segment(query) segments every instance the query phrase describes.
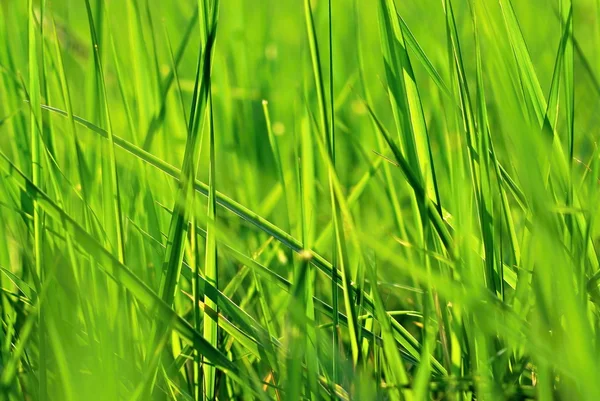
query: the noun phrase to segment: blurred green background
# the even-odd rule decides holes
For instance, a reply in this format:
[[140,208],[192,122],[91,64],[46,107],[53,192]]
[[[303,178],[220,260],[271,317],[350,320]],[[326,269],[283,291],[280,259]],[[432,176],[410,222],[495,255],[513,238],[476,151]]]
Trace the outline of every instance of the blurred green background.
[[[598,109],[600,97],[600,1],[590,0],[471,0],[370,1],[230,0],[213,1],[91,0],[77,0],[0,1],[0,207],[1,329],[0,400],[257,399],[598,399],[598,317],[597,294]],[[185,155],[194,135],[187,130],[198,86],[209,78],[196,81],[199,54],[204,48],[200,6],[219,10],[210,86],[213,132],[203,112],[194,171],[203,188],[185,197]],[[217,236],[215,291],[203,289],[207,306],[219,312],[217,338],[208,341],[235,369],[216,361],[188,336],[202,333],[205,303],[196,306],[195,272],[209,281],[210,233]],[[328,124],[335,130],[335,169],[317,143],[324,137],[307,15],[314,17]],[[161,295],[175,237],[182,242],[174,298],[170,303]],[[216,394],[207,394],[199,378],[212,362],[217,365]],[[221,193],[213,225],[207,195],[215,188]],[[331,264],[349,279],[332,290]],[[351,319],[358,323],[360,358],[355,360]],[[427,150],[411,159],[411,140]],[[183,228],[173,232],[174,216],[181,211]],[[71,127],[67,91],[78,123]],[[400,54],[395,66],[385,46]],[[426,130],[417,128],[421,109]],[[381,134],[386,129],[399,151]],[[90,18],[99,45],[94,47]],[[398,154],[409,160],[408,172]],[[267,268],[263,274],[250,260]]]

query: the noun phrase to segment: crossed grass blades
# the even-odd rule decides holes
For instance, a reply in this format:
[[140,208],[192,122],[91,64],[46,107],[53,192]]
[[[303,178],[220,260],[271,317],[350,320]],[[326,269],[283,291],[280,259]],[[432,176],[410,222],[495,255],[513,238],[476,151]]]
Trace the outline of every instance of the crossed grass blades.
[[597,220],[600,162],[597,146],[599,2],[595,1],[353,0],[207,0],[172,2],[141,0],[7,0],[0,7],[0,401],[50,400],[453,400],[599,400],[600,278]]

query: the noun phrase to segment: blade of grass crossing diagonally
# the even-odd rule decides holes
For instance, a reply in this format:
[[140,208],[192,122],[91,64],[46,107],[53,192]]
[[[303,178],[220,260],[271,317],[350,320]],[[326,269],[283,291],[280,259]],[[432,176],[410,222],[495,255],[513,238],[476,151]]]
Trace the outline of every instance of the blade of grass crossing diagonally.
[[[76,178],[81,185],[83,192],[87,192],[84,174],[82,170],[83,162],[83,157],[77,142],[76,126],[72,108],[71,94],[66,75],[64,65],[63,54],[59,40],[54,19],[52,19],[54,34],[56,65],[58,70],[63,100],[67,109],[68,121],[69,140],[71,143],[71,149],[75,150],[73,157],[73,164],[77,166],[76,173]],[[72,237],[66,234],[67,249],[75,280],[78,285],[82,285],[83,270],[81,273],[76,259]],[[88,331],[94,326],[92,305],[94,297],[85,296],[85,298],[79,293],[80,304],[82,305],[82,312]],[[48,170],[53,181],[56,196],[59,201],[59,207],[62,207],[61,194],[58,184],[53,176],[50,166]],[[85,229],[89,228],[89,223],[91,219],[88,207],[84,207],[83,212],[85,223]],[[93,272],[94,259],[90,257],[89,266]],[[93,281],[94,273],[91,276]]]
[[[66,110],[66,115],[68,119],[68,130],[70,137],[69,139],[71,148],[75,150],[72,155],[73,159],[72,163],[76,166],[76,177],[77,181],[81,186],[82,198],[88,202],[88,197],[89,189],[87,188],[88,184],[85,179],[84,163],[84,157],[81,151],[77,136],[77,130],[72,101],[71,92],[68,82],[64,64],[64,54],[61,48],[55,20],[52,19],[54,31],[54,39],[57,64],[62,95]],[[92,219],[88,206],[83,210],[86,227],[86,229]],[[90,261],[91,265],[94,262]]]
[[412,65],[407,52],[404,37],[393,0],[380,0],[378,6],[380,18],[381,41],[388,82],[390,100],[400,139],[407,159],[417,179],[425,184],[426,193],[440,203],[439,193],[434,181],[435,173],[429,150],[430,146],[428,133],[424,118],[420,95],[417,87]]
[[[107,29],[116,76],[120,94],[125,113],[129,133],[134,140],[139,141],[139,131],[136,125],[131,107],[127,95],[126,78],[123,73],[119,59],[117,47],[115,41],[113,30],[109,23]],[[144,174],[141,178],[136,178],[134,185],[134,197],[130,204],[129,216],[133,213],[137,205],[143,204],[143,196],[149,193],[146,176]],[[136,319],[137,313],[134,304],[128,302],[128,308],[123,308],[127,319],[131,320],[131,338],[137,343],[139,338],[144,334],[141,331],[135,332],[136,325],[133,323]],[[105,19],[108,21],[112,11],[110,3],[106,2],[104,7]],[[146,253],[142,242],[137,247],[141,255]],[[139,159],[137,164],[140,170],[144,172],[144,165]],[[129,353],[134,344],[130,344],[125,350]],[[139,355],[143,354],[140,348]]]
[[[227,210],[245,220],[266,234],[272,236],[287,247],[298,253],[304,250],[302,242],[251,210],[222,193],[216,191],[216,202]],[[115,135],[115,144],[176,180],[181,179],[181,170],[178,169],[127,141]],[[392,319],[391,323],[395,334],[406,340],[401,343],[413,357],[418,358],[418,343],[397,321]],[[313,249],[311,263],[329,277],[337,279],[338,284],[342,284],[340,274],[333,275],[332,270],[338,268]],[[442,223],[435,228],[442,238],[447,249],[452,249],[452,239],[441,216],[432,218],[435,227],[435,222]],[[399,154],[400,166],[407,177],[409,182],[418,193],[423,193],[423,188],[415,182],[405,159]],[[76,122],[84,126],[105,139],[107,135],[105,130],[78,116],[74,116]],[[194,189],[205,196],[208,196],[208,185],[196,179]],[[363,294],[366,310],[373,312],[373,298],[367,294]],[[43,106],[44,109],[66,116],[66,112],[50,106]],[[378,124],[378,128],[391,142],[391,138],[379,121],[375,119]],[[439,374],[446,371],[434,360],[434,368]],[[439,213],[431,200],[430,213]],[[351,290],[356,295],[357,289],[352,285]]]
[[[269,235],[272,235],[292,250],[299,252],[302,250],[302,242],[291,236],[277,226],[271,223],[227,196],[217,190],[216,195],[217,203],[228,210],[251,223],[259,229]],[[181,175],[181,171],[167,163],[118,136],[114,135],[115,144],[119,147],[125,150],[144,162],[156,168],[169,176],[177,180]],[[378,158],[370,169],[363,176],[354,187],[348,198],[349,205],[357,202],[370,180],[374,175],[382,162],[382,158]],[[82,125],[91,131],[105,138],[107,137],[106,131],[94,124],[78,116],[73,116],[75,122]],[[198,180],[195,183],[195,190],[199,192],[204,196],[208,196],[208,185]],[[52,106],[42,105],[43,109],[62,116],[68,117],[68,113]],[[317,239],[316,245],[322,244],[332,227],[330,222]],[[319,265],[322,262],[315,262]]]
[[550,130],[554,130],[559,122],[560,99],[561,99],[560,91],[566,70],[565,59],[567,56],[567,47],[570,40],[572,20],[572,9],[570,9],[563,24],[564,24],[560,42],[555,59],[552,77],[545,110],[544,115],[544,128]]
[[240,375],[239,369],[221,352],[208,343],[201,333],[197,332],[186,320],[179,315],[147,286],[126,266],[102,246],[43,192],[28,179],[4,154],[0,152],[0,168],[13,180],[15,184],[29,195],[38,199],[40,206],[48,216],[57,221],[61,221],[71,236],[78,239],[78,245],[88,253],[94,256],[98,262],[97,266],[115,281],[128,289],[133,296],[155,316],[166,325],[171,325],[186,340],[190,342],[195,349],[210,360],[212,364],[241,384],[245,384]]
[[397,15],[406,45],[413,50],[415,54],[433,81],[443,94],[452,99],[451,91],[450,91],[426,54],[418,42],[410,29],[401,15],[397,13]]
[[449,254],[451,259],[455,259],[455,255],[453,247],[453,241],[450,233],[447,228],[442,215],[440,214],[439,209],[431,199],[425,195],[425,189],[415,176],[411,167],[399,148],[392,139],[387,131],[375,114],[371,106],[367,105],[367,108],[371,117],[376,124],[379,133],[383,136],[393,153],[398,165],[404,174],[408,183],[413,189],[417,196],[423,200],[425,208],[443,244]]
[[[238,287],[243,279],[230,281],[227,287],[222,293],[202,276],[198,275],[195,279],[199,282],[198,288],[200,292],[196,295],[198,299],[207,298],[217,305],[220,310],[217,322],[230,337],[231,342],[238,341],[248,351],[260,358],[265,354],[264,349],[270,361],[275,359],[275,348],[279,349],[280,345],[276,335],[270,333],[269,329],[265,330],[257,321],[229,298],[232,292],[231,287]],[[223,243],[228,254],[245,266],[251,266],[253,270],[270,279],[275,279],[276,284],[287,290],[289,282],[258,263],[252,258],[246,256],[227,243],[228,239],[227,234],[217,232],[219,242]],[[183,262],[182,276],[191,282],[195,273],[193,265]],[[199,237],[206,238],[206,231],[199,227],[195,227]],[[216,316],[214,309],[207,309],[212,320]],[[199,309],[203,310],[206,305],[203,301],[199,301]],[[182,291],[189,298],[194,299],[194,297]],[[222,320],[224,314],[230,321]],[[170,214],[174,213],[170,210],[165,209]],[[240,338],[236,333],[244,336]],[[203,332],[200,328],[197,332]],[[162,243],[157,246],[163,247]],[[253,345],[247,341],[251,340]],[[274,362],[272,366],[278,365]],[[246,273],[241,275],[245,277]]]
[[[98,96],[102,98],[102,105],[106,127],[108,143],[102,148],[102,153],[107,152],[108,157],[102,157],[102,172],[109,170],[107,174],[102,174],[102,190],[104,205],[104,213],[112,249],[116,253],[117,259],[120,263],[125,264],[125,240],[123,224],[123,217],[119,181],[118,176],[112,125],[112,119],[109,104],[109,95],[107,89],[100,45],[103,21],[102,4],[97,2],[97,21],[95,21],[90,2],[85,0],[86,9],[94,57],[95,75],[98,82]],[[121,300],[130,306],[130,295],[121,288],[117,288],[116,296],[110,297],[112,301],[110,307],[116,312],[111,317],[116,319],[120,316],[125,316],[124,320],[116,320],[120,325],[126,323],[127,330],[132,330],[135,325],[127,308],[119,308],[117,303]],[[120,330],[123,335],[118,337],[118,348],[128,353],[132,347],[129,336],[124,335],[128,331]],[[106,391],[112,397],[117,397],[118,390],[114,381],[109,381]],[[107,367],[109,371],[115,372],[112,359],[107,359]]]
[[[72,400],[74,396],[70,369],[65,357],[63,341],[57,329],[56,322],[51,318],[44,320],[44,330],[47,330],[47,335],[48,341],[53,351],[54,358],[56,362],[64,391],[64,397],[69,400]],[[50,183],[54,191],[58,207],[63,209],[65,204],[63,198],[62,192],[54,170],[54,164],[58,167],[56,161],[48,148],[43,145],[45,164]],[[65,236],[65,240],[67,251],[67,259],[74,282],[79,288],[82,284],[73,239],[71,235],[67,232]],[[77,292],[76,296],[81,307],[86,329],[91,332],[93,325],[92,312],[90,309],[90,304],[81,296],[81,292]],[[57,40],[56,45],[56,54],[61,76],[63,96],[69,110],[71,110],[70,101],[62,61],[62,56],[59,45]],[[74,129],[74,123],[71,115],[69,128]],[[46,317],[57,311],[47,309]],[[34,103],[29,99],[29,105]],[[50,125],[50,131],[52,131],[52,125]],[[67,231],[67,227],[62,227]]]
[[[159,294],[162,300],[170,306],[173,302],[181,272],[185,242],[194,195],[194,185],[197,162],[201,144],[201,123],[206,109],[209,90],[208,81],[212,52],[216,33],[214,24],[206,36],[206,40],[202,42],[198,55],[195,84],[188,126],[188,133],[175,207],[170,223],[167,241],[167,248],[163,265],[163,275],[160,283]],[[152,344],[157,344],[163,332],[169,328],[160,324],[153,329]],[[200,28],[204,36],[204,28]]]

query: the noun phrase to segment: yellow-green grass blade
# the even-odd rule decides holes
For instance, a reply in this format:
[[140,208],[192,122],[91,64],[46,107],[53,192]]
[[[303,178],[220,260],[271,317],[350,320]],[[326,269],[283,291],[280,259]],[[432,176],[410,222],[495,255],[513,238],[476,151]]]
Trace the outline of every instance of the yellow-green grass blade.
[[[209,58],[205,61],[202,80],[206,88],[206,129],[209,135],[209,177],[206,244],[205,249],[205,276],[207,281],[218,289],[218,280],[217,249],[215,232],[217,228],[216,209],[216,181],[215,136],[213,114],[213,107],[211,83],[211,73],[212,63],[211,56],[216,32],[219,9],[219,0],[211,2],[207,0],[199,1],[200,17],[200,27],[202,42],[207,44],[205,50]],[[215,400],[216,382],[216,369],[212,366],[203,363],[202,369],[204,386],[202,392],[204,400]],[[218,343],[218,323],[212,319],[204,319],[203,335],[209,343],[216,348]],[[206,307],[218,310],[217,305],[209,299],[205,299]],[[189,188],[195,193],[192,186]],[[198,374],[198,386],[200,377]]]
[[388,82],[390,101],[397,127],[398,135],[403,145],[402,149],[406,154],[407,159],[415,174],[415,178],[424,182],[428,195],[437,199],[439,204],[439,196],[430,177],[435,177],[434,168],[430,155],[430,141],[425,122],[420,96],[411,62],[408,53],[394,2],[390,0],[381,0],[378,7],[379,11],[382,49]]

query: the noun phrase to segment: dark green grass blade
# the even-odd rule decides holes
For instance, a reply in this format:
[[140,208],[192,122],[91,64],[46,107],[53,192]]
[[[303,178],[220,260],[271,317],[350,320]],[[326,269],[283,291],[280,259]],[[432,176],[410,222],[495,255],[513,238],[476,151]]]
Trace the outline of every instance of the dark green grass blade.
[[[206,98],[207,118],[207,130],[209,134],[209,187],[208,200],[205,266],[205,274],[207,282],[218,288],[218,276],[217,251],[215,231],[217,230],[216,209],[216,183],[215,136],[213,116],[213,108],[210,70],[212,66],[210,57],[205,63],[203,80],[207,88]],[[219,0],[212,2],[212,13],[209,17],[209,2],[205,0],[203,4],[199,4],[201,17],[201,23],[205,38],[207,42],[213,39],[216,32],[219,9]],[[206,400],[211,400],[215,399],[216,373],[214,367],[204,364],[203,369],[204,389],[203,393]],[[218,341],[218,324],[216,319],[205,319],[203,334],[207,341],[216,349]],[[206,299],[206,308],[217,309],[217,304],[213,303],[210,299]],[[214,41],[205,51],[211,52]]]

